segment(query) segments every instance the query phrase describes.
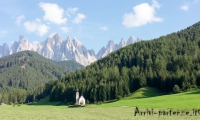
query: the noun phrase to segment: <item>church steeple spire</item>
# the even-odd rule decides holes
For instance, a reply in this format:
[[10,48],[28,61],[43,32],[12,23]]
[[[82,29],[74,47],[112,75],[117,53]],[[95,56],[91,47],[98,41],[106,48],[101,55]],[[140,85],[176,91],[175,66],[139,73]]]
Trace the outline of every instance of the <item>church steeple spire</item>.
[[79,93],[77,88],[76,97],[76,104],[79,104]]

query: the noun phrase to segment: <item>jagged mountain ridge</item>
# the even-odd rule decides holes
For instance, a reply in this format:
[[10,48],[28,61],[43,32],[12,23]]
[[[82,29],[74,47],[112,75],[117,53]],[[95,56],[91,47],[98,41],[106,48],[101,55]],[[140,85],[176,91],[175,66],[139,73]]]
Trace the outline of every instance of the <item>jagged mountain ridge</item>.
[[[73,60],[85,66],[90,64],[91,62],[96,61],[96,60],[95,56],[92,56],[87,49],[83,46],[81,42],[80,42],[75,38],[72,39],[68,37],[66,40],[63,40],[61,36],[56,33],[53,33],[44,41],[38,44],[38,46],[33,45],[26,40],[23,36],[20,36],[19,41],[19,42],[14,42],[10,50],[10,54],[18,52],[24,50],[30,50],[36,52],[45,57],[56,61],[71,60]],[[24,46],[24,48],[22,47],[20,46]],[[22,41],[24,41],[25,42],[20,42]],[[28,46],[30,47],[27,47]]]
[[126,46],[127,45],[132,44],[136,42],[139,42],[143,39],[137,38],[137,41],[134,36],[130,36],[130,37],[127,42],[126,42],[124,38],[122,38],[119,44],[115,44],[112,40],[109,41],[106,47],[103,46],[97,54],[96,57],[98,59],[100,59],[106,56],[112,52],[113,52],[121,48]]
[[1,45],[0,48],[0,57],[1,57],[9,55],[9,47],[5,42],[2,47]]
[[122,38],[120,43],[119,44],[115,44],[112,40],[109,41],[107,46],[106,47],[102,47],[102,48],[96,55],[94,50],[87,50],[87,48],[76,38],[71,39],[69,36],[65,41],[59,34],[55,33],[50,34],[45,41],[39,43],[37,46],[30,43],[29,42],[25,37],[21,35],[19,38],[19,42],[14,42],[10,49],[6,43],[2,46],[0,46],[0,57],[2,57],[16,53],[21,51],[30,50],[36,52],[45,57],[56,61],[71,60],[75,61],[85,66],[86,66],[93,62],[106,56],[112,52],[117,50],[129,44],[131,44],[138,41],[132,36],[128,39],[127,44],[124,38]]

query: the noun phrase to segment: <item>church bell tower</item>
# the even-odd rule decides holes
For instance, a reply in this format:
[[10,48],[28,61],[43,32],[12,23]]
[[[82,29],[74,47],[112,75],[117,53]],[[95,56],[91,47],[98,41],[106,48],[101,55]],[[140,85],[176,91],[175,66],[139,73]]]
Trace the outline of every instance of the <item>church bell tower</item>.
[[76,97],[76,104],[79,104],[79,92],[77,88]]

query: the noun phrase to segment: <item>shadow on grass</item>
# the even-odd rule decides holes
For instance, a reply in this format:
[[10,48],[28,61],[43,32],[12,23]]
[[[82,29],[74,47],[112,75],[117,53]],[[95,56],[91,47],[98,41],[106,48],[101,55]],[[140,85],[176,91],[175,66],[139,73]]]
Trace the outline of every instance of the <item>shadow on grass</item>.
[[35,105],[35,106],[39,105],[37,106],[44,105],[57,106],[67,105],[65,103],[61,101],[57,102],[52,102],[49,100],[49,96],[46,97],[36,102],[31,103],[30,105]]
[[131,95],[124,99],[137,99],[146,98],[160,96],[164,94],[162,93],[158,90],[159,89],[148,87],[143,87],[145,88],[141,88],[137,90],[133,93],[131,94],[133,95]]
[[29,105],[38,106],[44,105],[53,106],[64,106],[65,105],[66,107],[66,104],[65,104],[61,102],[50,102],[44,103],[36,102]]
[[[157,96],[162,95],[161,92],[156,89],[146,89],[148,88],[144,89],[142,94],[144,97],[142,98],[147,97],[153,97]],[[140,98],[141,98],[141,97],[140,96]]]
[[200,94],[200,89],[197,89],[192,91],[188,93],[185,94]]

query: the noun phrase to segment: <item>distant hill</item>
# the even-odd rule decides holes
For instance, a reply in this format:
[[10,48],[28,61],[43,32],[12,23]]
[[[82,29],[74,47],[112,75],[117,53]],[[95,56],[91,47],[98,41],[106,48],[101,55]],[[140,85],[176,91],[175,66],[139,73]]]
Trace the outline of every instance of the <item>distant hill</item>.
[[78,71],[77,70],[85,68],[84,66],[74,61],[70,60],[66,61],[67,60],[63,61],[58,61],[57,63],[62,66],[64,66],[74,71]]
[[[66,74],[74,71],[75,70],[80,69],[75,67],[77,66],[81,66],[77,63],[73,62],[70,61],[69,63],[67,62],[68,61],[62,62],[66,64],[62,66],[56,62],[52,60],[43,57],[37,53],[30,51],[22,51],[24,52],[20,52],[4,57],[0,58],[0,87],[5,87],[7,86],[15,88],[20,88],[28,90],[35,89],[42,84],[52,79],[58,79]],[[68,68],[67,65],[71,65]]]

